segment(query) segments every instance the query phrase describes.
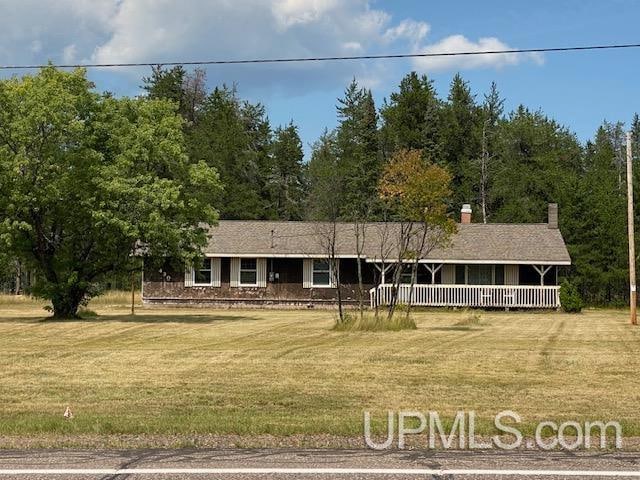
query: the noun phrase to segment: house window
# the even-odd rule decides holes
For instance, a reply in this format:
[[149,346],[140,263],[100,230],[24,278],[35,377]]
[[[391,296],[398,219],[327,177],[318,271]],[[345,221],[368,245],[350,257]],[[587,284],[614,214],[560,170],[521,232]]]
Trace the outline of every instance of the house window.
[[458,264],[456,265],[455,266],[455,284],[462,285],[466,284],[466,266],[464,265]]
[[257,286],[257,259],[253,258],[241,258],[240,261],[240,285],[245,286]]
[[413,269],[412,265],[406,265],[405,263],[402,267],[402,270],[400,276],[400,283],[403,284],[411,284],[412,282],[412,269]]
[[469,265],[467,273],[468,277],[467,282],[470,285],[493,285],[493,265]]
[[314,259],[312,267],[312,285],[315,287],[331,287],[331,269],[329,260],[323,259]]
[[212,258],[205,258],[199,268],[194,269],[194,285],[206,285],[208,286],[212,284]]
[[495,285],[504,285],[505,283],[505,269],[504,265],[499,264],[501,265],[495,265],[494,273],[495,279]]

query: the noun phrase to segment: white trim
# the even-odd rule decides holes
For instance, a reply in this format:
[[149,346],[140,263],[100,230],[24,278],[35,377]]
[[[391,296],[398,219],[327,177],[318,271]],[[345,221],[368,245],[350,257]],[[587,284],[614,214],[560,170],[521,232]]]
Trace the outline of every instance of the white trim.
[[[311,276],[310,281],[311,288],[335,288],[335,285],[333,273],[333,266],[331,260],[325,257],[323,258],[315,258],[310,262],[311,270]],[[327,284],[315,284],[314,282],[315,264],[314,260],[324,260],[328,263],[329,283]],[[326,270],[322,270],[323,273]]]
[[304,258],[303,261],[303,288],[306,289],[312,288],[312,259]]
[[[447,263],[451,264],[462,263],[487,263],[502,264],[506,265],[510,264],[527,265],[571,265],[571,261],[526,260],[446,260],[434,258],[421,258],[417,263]],[[204,257],[220,257],[225,258],[227,257],[240,258],[326,258],[327,254],[317,253],[205,253]],[[376,257],[369,258],[362,255],[359,256],[367,263],[382,263],[382,261]],[[358,255],[335,255],[335,258],[358,258]],[[395,263],[388,259],[384,263]],[[407,262],[413,262],[413,260],[404,260]]]
[[[560,286],[522,286],[500,285],[461,285],[439,284],[415,284],[412,290],[409,285],[403,284],[396,292],[396,301],[400,304],[405,304],[411,301],[412,305],[434,307],[446,306],[453,307],[490,307],[539,308],[560,308],[559,292]],[[372,305],[388,305],[392,298],[395,286],[391,284],[384,284],[370,289],[370,301]]]
[[[571,265],[571,261],[530,261],[508,260],[453,260],[431,259],[427,258],[425,259],[421,259],[417,262],[421,264],[428,263],[457,264],[493,264],[516,265]],[[366,263],[382,263],[381,260],[374,258],[371,259],[367,258]],[[402,261],[405,263],[412,263],[415,261],[410,259]],[[385,263],[389,263],[390,261],[386,259]]]
[[232,257],[230,260],[230,288],[237,288],[239,285],[239,265],[240,259],[236,257]]
[[[237,258],[303,258],[318,259],[327,257],[326,253],[324,254],[308,254],[304,253],[288,254],[258,253],[245,254],[227,253],[205,253],[204,257]],[[358,255],[346,255],[336,254],[334,258],[343,258],[356,259]],[[361,255],[362,260],[366,258]]]
[[[190,286],[197,287],[209,286],[213,286],[214,276],[213,267],[213,263],[212,259],[205,258],[204,260],[209,260],[209,269],[199,268],[197,269],[194,267],[191,268],[192,281]],[[196,282],[196,271],[210,271],[210,281],[207,283],[200,283]]]
[[[571,265],[571,261],[549,261],[509,260],[471,260],[457,259],[449,260],[424,258],[426,259],[420,259],[418,263],[467,264],[489,264],[544,265]],[[312,259],[326,258],[326,254],[307,254],[303,253],[289,254],[257,253],[246,254],[226,253],[205,253],[204,257],[239,258],[310,258]],[[359,257],[367,263],[382,263],[382,261],[376,257],[369,258],[362,255]],[[338,258],[357,259],[358,255],[345,255],[339,254],[334,257]],[[384,263],[394,263],[387,259]],[[412,262],[415,260],[407,260],[404,262]]]
[[529,478],[534,477],[575,477],[640,478],[640,471],[624,470],[586,470],[564,469],[525,469],[471,468],[394,468],[390,467],[382,468],[360,467],[215,467],[193,468],[184,467],[178,468],[62,468],[56,469],[50,468],[0,469],[0,476],[6,476],[63,475],[67,476],[108,475],[168,475],[271,475],[275,474],[293,476],[297,477],[301,475],[355,475],[428,476],[505,476]]
[[[242,268],[242,259],[250,259],[254,257],[249,258],[245,257],[240,259],[238,273],[238,286],[243,287],[259,287],[260,283],[258,276],[258,257],[255,258],[256,265],[254,269],[250,269]],[[242,283],[242,271],[249,272],[255,272],[256,278],[255,283]]]

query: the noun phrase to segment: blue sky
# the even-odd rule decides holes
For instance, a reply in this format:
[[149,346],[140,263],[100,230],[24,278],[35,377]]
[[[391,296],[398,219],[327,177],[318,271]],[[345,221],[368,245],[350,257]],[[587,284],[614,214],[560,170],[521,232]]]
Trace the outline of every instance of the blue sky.
[[[640,42],[636,27],[640,16],[640,2],[629,0],[576,0],[523,2],[459,0],[455,2],[358,0],[168,0],[60,0],[56,1],[18,0],[0,4],[0,64],[80,62],[156,62],[182,60],[395,53],[491,48],[520,48]],[[237,84],[241,96],[265,104],[273,125],[295,121],[307,146],[325,129],[336,125],[335,103],[351,77],[372,89],[379,104],[395,89],[402,76],[415,69],[432,77],[440,94],[445,97],[451,77],[460,71],[480,100],[492,80],[496,81],[509,111],[521,103],[533,109],[540,109],[574,131],[582,141],[590,138],[603,119],[628,122],[640,106],[637,99],[637,80],[640,76],[640,50],[552,53],[536,56],[461,58],[442,61],[399,60],[291,65],[216,66],[207,69],[210,86],[220,83]],[[139,93],[140,78],[148,72],[144,69],[91,71],[98,88],[126,96]]]

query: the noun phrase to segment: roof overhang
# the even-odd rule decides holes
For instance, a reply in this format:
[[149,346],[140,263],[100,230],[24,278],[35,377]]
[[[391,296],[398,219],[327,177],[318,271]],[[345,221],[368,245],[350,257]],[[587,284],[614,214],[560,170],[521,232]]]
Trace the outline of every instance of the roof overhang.
[[[452,264],[494,264],[517,265],[571,265],[571,261],[558,261],[536,260],[492,260],[462,259],[459,260],[455,259],[450,259],[446,260],[442,259],[420,259],[417,263],[429,263]],[[366,262],[373,263],[382,263],[382,261],[378,259],[368,259],[367,257]],[[395,260],[388,260],[384,263],[395,263]],[[412,263],[414,260],[408,259],[405,263]]]
[[[489,260],[467,259],[420,259],[418,263],[460,264],[479,264],[532,265],[571,265],[570,261],[527,260]],[[230,253],[205,253],[205,257],[209,257],[213,258],[218,257],[253,258],[327,258],[327,254],[307,254],[297,253],[293,254],[277,253],[257,253],[232,254]],[[362,256],[360,257],[368,263],[383,263],[380,259]],[[337,254],[335,258],[357,259],[357,255],[347,255]],[[384,263],[395,263],[395,259],[386,259]],[[404,263],[411,263],[414,261],[408,258]]]
[[[328,254],[284,254],[264,253],[234,254],[228,253],[224,254],[214,253],[205,253],[204,256],[213,258],[218,257],[250,258],[327,258]],[[345,255],[337,254],[334,258],[357,258],[357,255]],[[365,258],[363,255],[361,258]]]

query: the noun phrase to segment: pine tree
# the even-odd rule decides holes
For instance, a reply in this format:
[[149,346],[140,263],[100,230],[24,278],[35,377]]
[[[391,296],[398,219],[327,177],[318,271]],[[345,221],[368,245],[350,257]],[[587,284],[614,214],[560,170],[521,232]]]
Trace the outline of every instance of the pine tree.
[[606,124],[597,130],[594,144],[589,142],[585,148],[584,173],[576,188],[571,190],[572,194],[570,200],[564,203],[566,212],[563,231],[573,261],[574,281],[589,304],[622,303],[626,297],[627,264],[626,207],[625,193],[618,190],[618,174],[615,146],[611,139]]
[[376,191],[380,170],[380,161],[378,145],[377,114],[371,91],[360,87],[354,79],[345,91],[344,98],[338,99],[339,104],[337,110],[340,123],[336,131],[336,140],[338,160],[338,168],[344,181],[341,216],[347,219],[361,219],[370,218],[376,208],[377,195]]
[[479,166],[476,160],[481,156],[480,135],[480,129],[481,118],[480,111],[472,94],[469,85],[460,75],[456,74],[452,80],[448,97],[444,110],[442,144],[444,162],[453,177],[452,185],[454,205],[458,206],[464,203],[470,202],[477,205],[478,191]]
[[338,156],[338,150],[335,132],[325,131],[313,145],[311,159],[308,166],[309,190],[306,217],[311,220],[337,220],[340,216],[342,204],[344,181],[341,171],[338,167],[339,163]]
[[223,87],[215,89],[207,98],[199,116],[200,120],[189,134],[188,141],[191,156],[205,161],[216,168],[224,185],[224,191],[219,201],[221,218],[230,219],[257,219],[270,217],[266,184],[266,180],[269,170],[269,154],[271,131],[263,107],[240,101],[235,88]]
[[152,72],[150,77],[143,77],[143,84],[142,88],[146,91],[149,99],[167,99],[172,101],[177,105],[182,105],[184,95],[183,88],[183,83],[186,73],[182,66],[175,66],[167,70],[162,65],[152,66]]
[[439,158],[441,144],[440,131],[441,127],[442,103],[438,98],[432,81],[426,75],[420,76],[415,72],[411,72],[401,80],[399,87],[399,91],[391,93],[389,102],[384,104],[380,112],[384,123],[381,129],[384,156],[388,159],[392,156],[393,152],[403,149],[417,149],[422,150],[425,156],[431,159]]
[[277,219],[286,220],[302,220],[304,213],[304,200],[306,193],[306,183],[302,144],[297,127],[292,123],[275,130],[272,148],[272,166],[267,181],[273,211]]
[[546,221],[547,202],[555,202],[566,206],[565,199],[574,184],[582,163],[582,153],[580,145],[574,134],[547,117],[541,112],[532,112],[520,105],[500,127],[496,170],[491,192],[494,208],[492,221],[523,223]]
[[486,224],[489,216],[490,188],[490,183],[493,173],[498,131],[498,124],[502,116],[504,100],[499,95],[496,83],[492,82],[489,93],[485,95],[485,97],[481,112],[482,127],[481,140],[481,155],[479,160],[480,166],[479,189],[479,200],[483,222]]

